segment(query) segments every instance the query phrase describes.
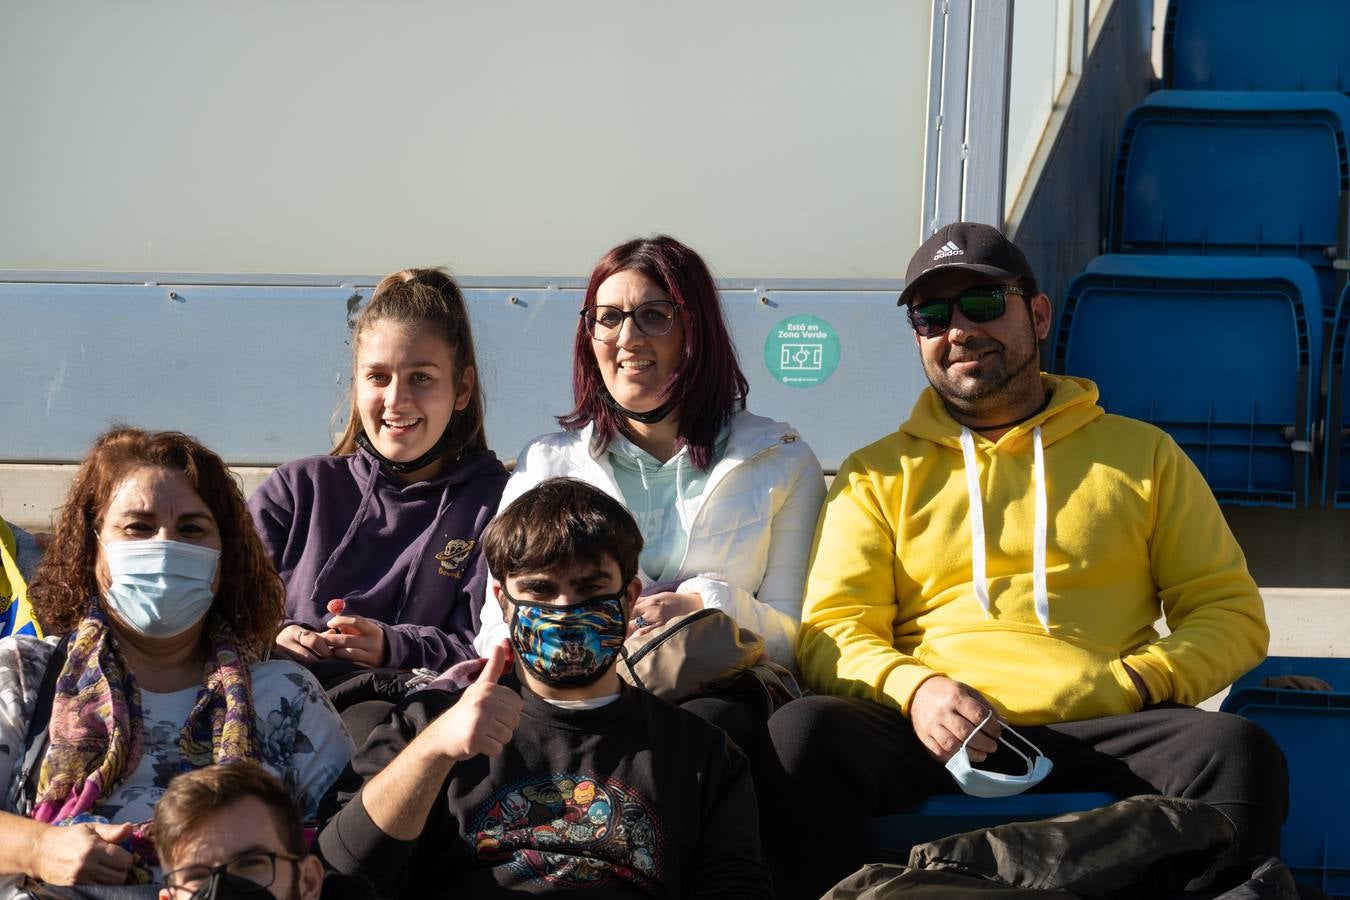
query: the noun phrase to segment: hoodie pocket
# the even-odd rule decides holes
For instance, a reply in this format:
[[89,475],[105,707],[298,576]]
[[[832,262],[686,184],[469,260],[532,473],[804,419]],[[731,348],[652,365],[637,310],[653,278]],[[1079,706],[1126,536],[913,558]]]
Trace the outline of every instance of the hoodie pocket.
[[1142,703],[1124,668],[1117,649],[1107,648],[1028,626],[1000,623],[984,627],[927,635],[914,654],[922,663],[979,691],[1016,725],[1078,720],[1137,711]]

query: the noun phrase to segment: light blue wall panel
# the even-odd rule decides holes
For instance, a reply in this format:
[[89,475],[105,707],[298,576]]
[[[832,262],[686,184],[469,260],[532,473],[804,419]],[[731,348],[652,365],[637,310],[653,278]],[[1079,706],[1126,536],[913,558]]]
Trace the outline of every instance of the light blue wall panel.
[[542,289],[520,290],[472,288],[467,291],[487,409],[487,433],[490,446],[503,458],[513,458],[528,440],[540,434],[558,429],[554,417],[572,410],[570,374],[574,335],[584,292],[579,289]]
[[[723,294],[730,326],[751,388],[749,407],[755,412],[791,423],[799,429],[827,469],[835,469],[849,453],[894,430],[906,419],[920,390],[926,386],[912,332],[896,302],[899,289],[883,291],[793,290],[782,289],[759,292],[727,291]],[[838,368],[825,382],[813,387],[790,387],[779,382],[765,366],[765,340],[781,321],[812,315],[829,323],[838,334],[840,348]]]
[[[94,436],[113,422],[183,430],[202,439],[234,464],[268,465],[328,449],[350,375],[350,320],[375,279],[359,278],[338,285],[68,284],[33,281],[0,283],[0,316],[10,388],[0,394],[0,462],[67,462],[80,458]],[[899,287],[851,289],[844,287],[729,287],[722,291],[728,319],[750,385],[750,408],[796,425],[829,469],[850,452],[893,429],[905,418],[924,381],[910,331],[894,301]],[[511,459],[530,437],[556,428],[554,417],[571,409],[570,351],[582,292],[578,286],[525,287],[467,287],[488,411],[488,440],[501,456]],[[785,385],[766,366],[766,341],[789,321],[822,320],[838,340],[838,366],[814,387]],[[808,382],[825,375],[811,346],[804,346],[801,373]],[[782,363],[778,340],[769,358]]]
[[5,429],[0,437],[0,461],[57,462],[79,459],[93,437],[113,422],[185,431],[200,438],[234,464],[266,464],[327,447],[329,422],[350,368],[346,308],[354,290],[335,287],[174,286],[0,283],[0,325],[4,338],[7,385],[0,402]]

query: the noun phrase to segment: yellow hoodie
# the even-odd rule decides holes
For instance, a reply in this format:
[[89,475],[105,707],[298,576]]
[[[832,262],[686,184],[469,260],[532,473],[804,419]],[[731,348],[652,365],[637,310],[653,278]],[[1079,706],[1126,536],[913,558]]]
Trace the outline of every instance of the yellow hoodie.
[[[1262,601],[1241,552],[1201,474],[1167,434],[1143,422],[1103,413],[1096,386],[1087,380],[1044,375],[1052,396],[1046,409],[993,442],[973,433],[969,439],[979,478],[969,485],[962,447],[963,431],[929,387],[901,429],[850,456],[834,481],[819,523],[807,583],[798,654],[805,681],[815,691],[863,697],[892,705],[907,714],[915,690],[927,678],[940,673],[977,689],[1008,720],[1017,725],[1079,720],[1139,710],[1142,701],[1123,665],[1140,675],[1154,700],[1195,705],[1262,660],[1269,642]],[[1035,561],[1038,523],[1044,523],[1044,600],[1037,614]],[[1036,429],[1043,449],[1045,513],[1037,519]],[[982,608],[973,571],[983,557],[989,612]],[[1161,639],[1153,626],[1162,610],[1171,633]],[[983,516],[972,516],[971,488],[977,491]]]

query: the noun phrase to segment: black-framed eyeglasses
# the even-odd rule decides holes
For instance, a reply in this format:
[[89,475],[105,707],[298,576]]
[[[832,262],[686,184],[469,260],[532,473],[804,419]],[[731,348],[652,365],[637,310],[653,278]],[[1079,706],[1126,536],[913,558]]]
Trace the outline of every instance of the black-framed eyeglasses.
[[261,892],[266,890],[274,883],[276,876],[276,863],[278,859],[297,862],[302,858],[289,853],[266,851],[253,851],[237,855],[224,863],[215,866],[191,865],[176,869],[164,875],[165,886],[179,896],[187,898],[209,882],[218,873],[222,873],[232,886],[242,892]]
[[943,334],[950,326],[954,307],[959,307],[963,316],[973,323],[984,323],[994,321],[1006,312],[1006,294],[1026,295],[1019,286],[984,286],[972,288],[955,297],[926,299],[910,305],[907,311],[909,322],[918,335],[928,337]]
[[630,310],[624,310],[615,306],[597,305],[581,310],[580,314],[590,338],[607,343],[613,343],[617,341],[625,320],[631,317],[638,330],[650,337],[660,337],[670,332],[674,326],[676,315],[675,303],[667,300],[653,300],[642,303]]

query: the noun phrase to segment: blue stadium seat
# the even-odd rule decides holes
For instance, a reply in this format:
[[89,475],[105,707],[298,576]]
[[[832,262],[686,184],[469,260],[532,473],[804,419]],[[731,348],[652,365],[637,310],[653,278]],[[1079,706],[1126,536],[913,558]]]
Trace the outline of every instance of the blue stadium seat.
[[[1350,660],[1339,658],[1270,657],[1234,684],[1222,707],[1223,711],[1241,715],[1257,723],[1275,738],[1288,762],[1290,811],[1281,833],[1281,857],[1298,881],[1315,886],[1336,897],[1350,897],[1350,830],[1345,825],[1346,810],[1350,803],[1350,767],[1345,766],[1344,749],[1350,742]],[[1265,677],[1291,674],[1318,676],[1334,688],[1329,692],[1260,687]]]
[[1083,792],[1079,793],[1030,793],[1004,798],[984,799],[961,794],[932,796],[911,810],[873,819],[873,835],[886,861],[906,861],[912,846],[950,835],[1012,822],[1041,820],[1068,813],[1085,811],[1115,802],[1118,798],[1109,793]]
[[1316,279],[1309,265],[1295,259],[1132,256],[1099,256],[1070,284],[1050,352],[1056,371],[1089,378],[1098,384],[1105,410],[1148,421],[1169,432],[1200,469],[1221,504],[1294,507],[1308,501],[1313,422],[1322,344],[1320,297]]
[[1350,286],[1342,291],[1336,306],[1328,348],[1329,364],[1325,419],[1325,450],[1323,472],[1323,502],[1339,508],[1350,508],[1350,445],[1346,432],[1350,425],[1350,386],[1345,382],[1350,373],[1346,365],[1347,346],[1350,342]]
[[1350,5],[1341,0],[1170,0],[1164,28],[1163,65],[1164,84],[1171,89],[1198,90],[1350,91]]
[[[1245,706],[1253,704],[1274,705],[1293,703],[1306,706],[1327,708],[1350,707],[1350,658],[1271,656],[1233,683],[1222,705],[1224,711],[1235,712]],[[1323,680],[1333,687],[1333,692],[1308,691],[1264,686],[1263,682],[1270,677],[1295,675],[1310,676]]]
[[1312,93],[1159,91],[1129,113],[1124,125],[1114,177],[1108,244],[1110,252],[1173,255],[1293,256],[1317,268],[1328,313],[1343,280],[1333,264],[1347,256],[1347,214],[1343,204],[1350,181],[1346,134],[1350,129],[1350,98],[1336,93]]

